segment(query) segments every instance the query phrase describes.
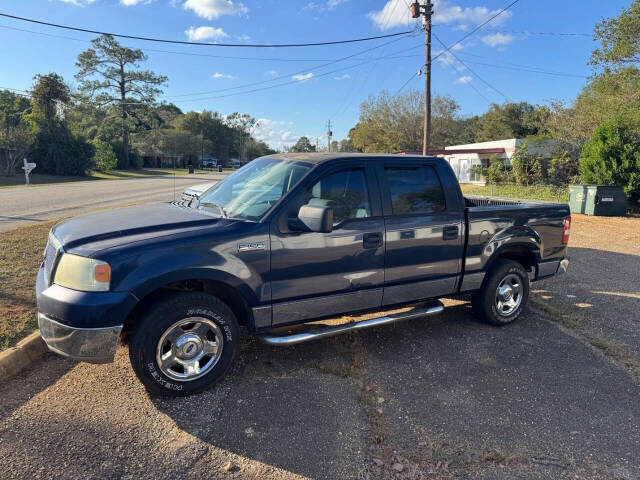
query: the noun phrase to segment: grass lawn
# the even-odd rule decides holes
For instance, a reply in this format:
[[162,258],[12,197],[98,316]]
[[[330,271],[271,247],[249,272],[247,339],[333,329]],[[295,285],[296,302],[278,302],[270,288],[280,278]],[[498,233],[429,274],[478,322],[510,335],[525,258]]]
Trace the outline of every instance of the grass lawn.
[[37,329],[35,289],[35,281],[36,275],[43,258],[43,251],[47,241],[48,231],[57,220],[49,222],[15,229],[0,234],[0,350],[4,350]]
[[472,195],[491,196],[515,198],[557,202],[568,202],[568,187],[557,187],[549,185],[543,185],[525,186],[512,184],[504,185],[486,185],[486,186],[467,184],[462,184],[461,187],[463,194]]
[[[114,170],[107,172],[90,171],[86,176],[63,176],[33,173],[30,176],[30,183],[35,185],[97,180],[115,180],[137,178],[142,178],[155,176],[178,175],[188,175],[188,169],[153,169],[149,168],[138,170]],[[23,186],[25,182],[24,174],[16,174],[14,177],[8,177],[0,176],[0,187]],[[210,173],[214,172],[210,170],[203,170],[197,169],[195,174]],[[226,173],[231,169],[225,169]]]

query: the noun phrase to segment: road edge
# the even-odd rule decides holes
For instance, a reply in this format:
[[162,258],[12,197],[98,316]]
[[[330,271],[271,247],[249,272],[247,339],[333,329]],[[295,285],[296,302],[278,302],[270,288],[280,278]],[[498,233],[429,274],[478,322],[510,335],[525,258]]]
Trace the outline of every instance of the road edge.
[[17,343],[16,347],[11,347],[4,351],[0,352],[0,382],[8,380],[15,376],[24,369],[43,356],[48,350],[46,345],[40,334],[39,329]]

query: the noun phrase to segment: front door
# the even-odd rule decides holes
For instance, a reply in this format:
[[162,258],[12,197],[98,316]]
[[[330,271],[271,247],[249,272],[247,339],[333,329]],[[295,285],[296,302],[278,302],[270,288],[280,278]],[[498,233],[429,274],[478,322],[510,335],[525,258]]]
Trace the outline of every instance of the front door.
[[463,246],[463,216],[459,208],[449,205],[435,165],[418,161],[406,164],[388,163],[378,169],[381,181],[386,229],[386,267],[383,305],[403,304],[454,293],[460,271]]
[[[384,279],[384,221],[381,215],[380,199],[373,170],[363,164],[343,165],[337,170],[331,170],[315,175],[307,181],[286,205],[284,211],[271,225],[271,279],[273,314],[273,325],[281,325],[353,311],[377,308],[381,305]],[[289,227],[303,204],[332,207],[334,214],[334,227],[331,233],[301,232]]]

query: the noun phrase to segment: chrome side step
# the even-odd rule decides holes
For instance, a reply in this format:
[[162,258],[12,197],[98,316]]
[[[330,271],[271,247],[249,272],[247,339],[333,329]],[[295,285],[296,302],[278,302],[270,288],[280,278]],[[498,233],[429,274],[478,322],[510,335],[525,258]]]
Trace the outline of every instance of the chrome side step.
[[258,336],[261,340],[270,345],[285,346],[293,345],[322,338],[328,337],[351,331],[361,330],[372,327],[389,324],[397,322],[441,313],[445,309],[441,302],[429,307],[416,309],[406,312],[402,312],[381,317],[333,326],[326,326],[303,333],[281,336],[265,333]]

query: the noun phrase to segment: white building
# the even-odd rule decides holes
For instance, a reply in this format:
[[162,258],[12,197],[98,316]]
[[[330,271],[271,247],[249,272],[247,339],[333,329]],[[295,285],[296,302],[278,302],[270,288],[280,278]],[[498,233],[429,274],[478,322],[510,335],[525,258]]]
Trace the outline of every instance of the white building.
[[471,171],[472,167],[481,165],[485,167],[489,166],[491,157],[498,156],[503,163],[508,166],[511,164],[511,159],[517,148],[526,142],[529,153],[549,160],[557,141],[551,139],[539,140],[528,140],[513,138],[509,139],[445,147],[445,151],[438,151],[437,155],[446,159],[454,171],[460,183],[485,183],[485,179],[480,175]]

